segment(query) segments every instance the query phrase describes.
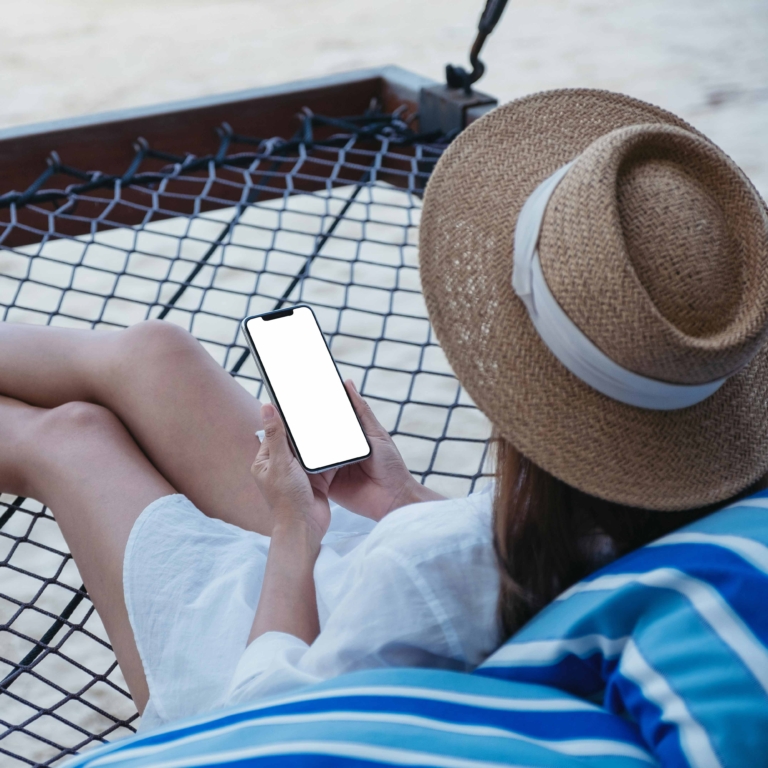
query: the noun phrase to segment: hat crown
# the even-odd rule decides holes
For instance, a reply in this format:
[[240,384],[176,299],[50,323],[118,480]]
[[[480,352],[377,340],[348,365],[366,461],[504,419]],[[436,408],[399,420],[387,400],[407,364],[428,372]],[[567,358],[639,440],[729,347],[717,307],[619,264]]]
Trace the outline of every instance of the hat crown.
[[581,154],[553,194],[542,224],[539,251],[544,276],[555,298],[579,329],[610,358],[629,370],[648,377],[681,384],[699,384],[732,374],[750,361],[768,335],[768,227],[764,206],[746,177],[724,153],[698,135],[674,126],[635,125],[617,129],[597,139]]
[[617,180],[617,207],[628,256],[635,273],[656,307],[667,320],[685,334],[696,337],[707,337],[722,331],[732,323],[740,303],[743,266],[729,234],[723,211],[698,181],[686,173],[684,169],[665,158],[650,157],[636,160],[619,169]]

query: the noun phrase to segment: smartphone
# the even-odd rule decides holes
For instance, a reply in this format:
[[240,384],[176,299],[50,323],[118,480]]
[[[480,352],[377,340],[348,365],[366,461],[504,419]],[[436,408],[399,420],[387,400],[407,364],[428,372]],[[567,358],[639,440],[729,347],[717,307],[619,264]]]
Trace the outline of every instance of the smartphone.
[[278,410],[286,426],[287,433],[295,455],[304,469],[311,474],[363,460],[370,456],[371,449],[313,311],[306,304],[293,307],[247,317],[242,322],[242,329],[273,404]]

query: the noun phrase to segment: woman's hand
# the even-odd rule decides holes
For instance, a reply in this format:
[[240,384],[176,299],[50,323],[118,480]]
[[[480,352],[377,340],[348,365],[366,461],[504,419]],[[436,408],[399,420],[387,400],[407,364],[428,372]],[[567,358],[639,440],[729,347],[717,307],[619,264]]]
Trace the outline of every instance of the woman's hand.
[[345,385],[372,449],[371,456],[366,460],[339,468],[329,482],[328,495],[342,506],[358,514],[378,521],[393,510],[411,503],[444,498],[420,484],[412,477],[390,435],[377,420],[370,407],[357,391],[352,380],[347,380]]
[[319,550],[320,542],[330,524],[330,513],[327,495],[329,478],[323,475],[308,476],[292,453],[283,423],[276,410],[271,404],[266,404],[260,409],[264,425],[265,436],[250,471],[274,516],[273,536],[294,530],[299,527],[306,527],[310,535],[308,542]]

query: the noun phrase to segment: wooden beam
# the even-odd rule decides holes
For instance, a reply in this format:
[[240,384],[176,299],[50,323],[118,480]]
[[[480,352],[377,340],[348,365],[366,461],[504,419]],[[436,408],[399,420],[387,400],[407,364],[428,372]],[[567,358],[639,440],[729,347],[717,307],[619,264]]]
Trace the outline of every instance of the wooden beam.
[[[141,136],[151,148],[172,154],[189,153],[199,157],[216,153],[220,140],[215,130],[226,121],[235,133],[259,138],[292,137],[300,125],[297,115],[304,106],[319,114],[337,117],[363,114],[375,97],[387,112],[404,105],[408,114],[417,113],[420,89],[434,82],[393,65],[238,92],[11,128],[0,131],[0,194],[26,191],[45,170],[47,157],[55,150],[62,164],[83,171],[97,170],[108,175],[123,175],[135,157],[134,143]],[[70,214],[57,216],[55,237],[85,234],[113,195],[112,188],[91,191]],[[3,247],[14,247],[39,241],[50,224],[47,215],[22,206],[16,212],[17,225],[2,239]],[[110,209],[109,220],[98,226],[132,226],[141,222],[146,201],[141,192],[128,186],[121,193],[122,203]],[[200,183],[176,179],[173,183],[174,196],[164,196],[165,214],[156,214],[156,218],[191,213],[191,206],[200,190]],[[238,201],[242,186],[221,184],[201,202],[204,210],[228,206]],[[310,162],[304,171],[310,178],[296,178],[297,189],[308,192],[321,187],[332,167]],[[61,188],[77,180],[53,176],[42,188]],[[260,192],[260,200],[283,194],[279,187],[281,168],[277,167],[276,190]],[[10,222],[11,211],[0,208],[0,223]],[[142,169],[163,166],[163,161],[144,161]],[[392,173],[391,183],[403,183],[403,177]],[[205,177],[205,170],[192,175]]]
[[339,116],[361,114],[376,97],[388,111],[404,103],[411,113],[417,110],[419,88],[433,82],[396,66],[356,71],[315,79],[201,98],[10,128],[0,131],[0,193],[26,190],[45,169],[46,160],[52,151],[57,152],[63,163],[82,170],[99,170],[108,174],[122,174],[129,166],[134,156],[133,143],[141,136],[155,149],[172,153],[187,152],[200,156],[214,153],[219,145],[215,129],[227,121],[236,133],[265,138],[276,136],[287,138],[294,134],[298,126],[297,114],[304,106],[324,115]]

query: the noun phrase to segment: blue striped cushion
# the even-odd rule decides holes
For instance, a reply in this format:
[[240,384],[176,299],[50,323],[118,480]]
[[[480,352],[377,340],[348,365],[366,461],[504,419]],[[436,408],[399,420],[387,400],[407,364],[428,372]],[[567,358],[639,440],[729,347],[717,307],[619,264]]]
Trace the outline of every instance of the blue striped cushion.
[[574,586],[543,611],[482,665],[478,673],[496,678],[547,685],[583,698],[601,699],[608,712],[627,714],[638,724],[647,743],[664,766],[682,767],[755,766],[768,764],[768,493],[763,491],[618,560]]
[[365,766],[433,766],[443,768],[492,768],[496,766],[525,766],[529,768],[647,768],[658,764],[647,752],[636,726],[581,699],[547,687],[445,671],[406,669],[389,669],[350,674],[310,688],[297,694],[185,721],[90,752],[67,763],[67,768],[128,767],[178,768],[196,766]]
[[454,768],[489,768],[502,765],[535,768],[631,768],[654,765],[707,768],[768,765],[768,610],[768,493],[760,493],[619,560],[574,586],[535,618],[472,675],[441,671],[397,669],[355,673],[256,705],[218,712],[107,746],[71,761],[68,768],[127,767],[182,768],[197,766],[331,766],[412,765]]

